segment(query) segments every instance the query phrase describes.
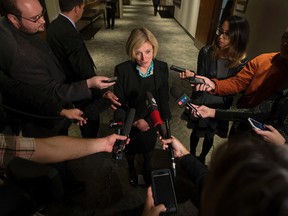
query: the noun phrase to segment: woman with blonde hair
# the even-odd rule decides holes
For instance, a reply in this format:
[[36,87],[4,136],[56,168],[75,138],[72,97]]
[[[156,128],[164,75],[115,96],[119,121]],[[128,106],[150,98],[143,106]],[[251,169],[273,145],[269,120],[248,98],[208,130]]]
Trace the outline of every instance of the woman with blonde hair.
[[115,75],[118,78],[115,87],[115,94],[118,96],[123,108],[136,108],[136,113],[135,118],[130,135],[130,144],[126,146],[125,153],[129,168],[129,180],[132,186],[137,186],[137,173],[134,165],[135,155],[138,154],[143,154],[144,158],[143,168],[144,178],[146,185],[150,185],[150,164],[151,152],[155,147],[157,135],[157,130],[153,127],[152,120],[149,116],[146,105],[146,92],[148,91],[152,93],[157,103],[162,119],[170,119],[171,115],[168,101],[169,97],[168,74],[168,66],[165,62],[157,60],[156,57],[158,49],[158,43],[154,35],[146,28],[134,28],[131,32],[126,44],[126,52],[130,59],[122,63],[118,64],[115,68]]

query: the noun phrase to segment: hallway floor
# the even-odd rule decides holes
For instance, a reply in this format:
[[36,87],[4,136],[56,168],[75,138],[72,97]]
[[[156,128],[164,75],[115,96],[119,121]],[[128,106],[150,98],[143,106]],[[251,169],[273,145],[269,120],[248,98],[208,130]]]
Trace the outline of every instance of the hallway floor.
[[[196,70],[197,56],[199,50],[194,46],[194,42],[174,19],[168,18],[161,18],[158,13],[156,17],[153,14],[152,0],[132,0],[131,5],[124,5],[123,12],[123,19],[115,19],[115,30],[107,29],[103,25],[103,20],[96,21],[94,27],[98,30],[94,38],[85,41],[98,69],[98,75],[113,76],[115,65],[127,60],[128,58],[125,52],[125,43],[132,29],[138,27],[146,27],[154,33],[159,43],[159,50],[157,58],[167,62],[169,66],[174,65]],[[86,186],[86,191],[73,196],[67,197],[59,203],[54,203],[47,207],[44,215],[49,216],[61,215],[62,216],[89,216],[140,215],[146,198],[146,188],[143,186],[132,187],[128,181],[128,166],[125,159],[116,163],[111,159],[111,154],[105,153],[100,153],[80,159],[68,162],[67,165],[70,171],[74,176],[76,180],[85,182]],[[198,211],[195,205],[197,203],[196,194],[192,184],[177,162],[177,177],[175,183],[175,187],[178,204],[178,211],[177,215],[187,215],[194,216],[198,215]],[[174,99],[171,96],[169,102],[173,117],[170,123],[172,134],[181,140],[184,144],[189,145],[190,130],[186,128],[185,122],[179,118],[183,111],[176,106]],[[163,151],[158,143],[153,153],[152,165],[154,169],[169,168],[170,164],[168,156],[168,152]],[[103,136],[113,133],[108,126],[113,114],[112,110],[107,110],[101,116],[101,126],[99,136]],[[171,72],[169,79],[170,87],[175,86],[181,87],[186,94],[191,95],[191,88],[187,82],[180,80],[177,73]],[[74,124],[69,131],[71,136],[80,136],[78,127]],[[142,158],[140,155],[137,159],[137,171],[141,174],[141,164]],[[223,140],[216,136],[215,141],[216,145]],[[208,165],[209,164],[211,152],[213,153],[213,147],[207,158]],[[198,152],[201,151],[201,145],[199,145]]]

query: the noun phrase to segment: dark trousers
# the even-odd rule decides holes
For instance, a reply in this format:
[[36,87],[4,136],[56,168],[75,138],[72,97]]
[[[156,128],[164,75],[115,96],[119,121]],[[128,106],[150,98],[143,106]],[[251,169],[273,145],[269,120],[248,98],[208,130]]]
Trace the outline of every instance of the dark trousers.
[[157,13],[159,4],[153,4],[154,8],[154,14],[156,17]]
[[[200,155],[199,156],[200,161],[204,163],[205,163],[205,158],[208,153],[210,150],[213,144],[214,138],[214,134],[212,133],[206,133],[204,138],[202,150]],[[196,149],[200,138],[197,135],[196,137],[197,130],[194,129],[191,134],[190,137],[190,153],[195,156],[196,154]]]
[[[116,9],[112,8],[108,8],[106,9],[107,15],[107,26],[108,28],[113,27],[114,27],[115,21],[115,15]],[[111,24],[110,26],[110,22],[111,20]]]

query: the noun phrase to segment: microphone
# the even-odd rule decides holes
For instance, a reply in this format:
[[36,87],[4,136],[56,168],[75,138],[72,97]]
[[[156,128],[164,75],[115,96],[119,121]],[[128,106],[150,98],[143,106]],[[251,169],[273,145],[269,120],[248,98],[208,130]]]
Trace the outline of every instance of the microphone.
[[[161,118],[156,101],[151,92],[147,91],[146,93],[147,103],[147,108],[149,115],[152,120],[154,128],[156,126],[162,138],[171,138],[171,134],[170,127],[168,119],[166,121],[165,119],[166,130],[166,134],[165,132],[162,125],[163,125],[163,121]],[[169,151],[169,155],[171,160],[172,166],[173,176],[176,177],[176,167],[174,153],[171,146],[170,144],[168,149]]]
[[165,138],[165,134],[164,130],[162,126],[163,122],[161,118],[160,113],[158,109],[158,105],[157,105],[156,101],[151,92],[147,91],[146,94],[147,101],[146,99],[147,105],[147,110],[151,119],[152,119],[153,125],[153,127],[157,127],[158,130],[160,134],[163,138]]
[[120,135],[121,131],[122,128],[123,130],[124,122],[126,117],[126,113],[124,109],[120,108],[116,109],[118,110],[115,110],[113,117],[113,119],[114,120],[110,121],[109,127],[111,128],[115,128],[116,130],[116,134]]
[[188,101],[192,101],[191,100],[182,90],[182,89],[175,87],[171,87],[170,89],[170,93],[176,100],[177,105],[181,108],[185,107],[186,106],[190,108],[190,109],[194,111],[199,118],[202,118],[201,114],[197,111],[197,109]]
[[[136,111],[134,108],[130,108],[127,115],[123,128],[124,129],[120,129],[120,134],[128,137],[130,133],[133,123]],[[124,150],[125,146],[125,141],[123,140],[117,140],[113,147],[113,151],[112,157],[117,160],[121,160],[122,158],[122,151]],[[119,116],[121,117],[123,117],[123,112],[121,111],[118,112],[120,113]],[[115,111],[116,112],[118,109]],[[122,110],[125,112],[123,109]],[[121,116],[120,115],[121,113]]]

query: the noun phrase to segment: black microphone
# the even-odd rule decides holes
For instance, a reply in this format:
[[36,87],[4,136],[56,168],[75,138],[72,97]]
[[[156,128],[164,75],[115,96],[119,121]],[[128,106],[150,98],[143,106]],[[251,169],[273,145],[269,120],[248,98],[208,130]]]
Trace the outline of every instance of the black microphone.
[[122,130],[124,126],[124,122],[126,117],[126,113],[124,109],[120,108],[116,109],[118,110],[115,110],[113,117],[113,119],[114,120],[110,121],[109,127],[111,128],[115,128],[116,130],[116,134],[120,135],[121,131],[121,128]]
[[[123,128],[120,132],[120,135],[123,135],[128,137],[129,135],[133,124],[136,111],[134,108],[130,108],[127,115]],[[125,140],[117,140],[113,147],[113,151],[112,157],[117,160],[121,160],[122,158],[122,151],[124,150],[125,146]],[[123,111],[118,111],[121,112]]]
[[194,106],[190,103],[191,99],[182,91],[183,90],[177,87],[171,87],[170,89],[170,93],[176,100],[177,105],[181,108],[185,107],[186,106],[190,108],[190,109],[194,111],[199,118],[202,118],[201,114],[200,114]]
[[[146,93],[147,103],[147,108],[149,115],[152,120],[154,128],[156,126],[162,138],[171,138],[171,134],[170,127],[168,120],[165,120],[166,130],[166,134],[163,127],[163,121],[161,118],[156,101],[151,92],[147,91]],[[169,155],[171,160],[172,166],[173,176],[176,177],[176,167],[174,153],[170,144],[168,150],[169,151]]]

